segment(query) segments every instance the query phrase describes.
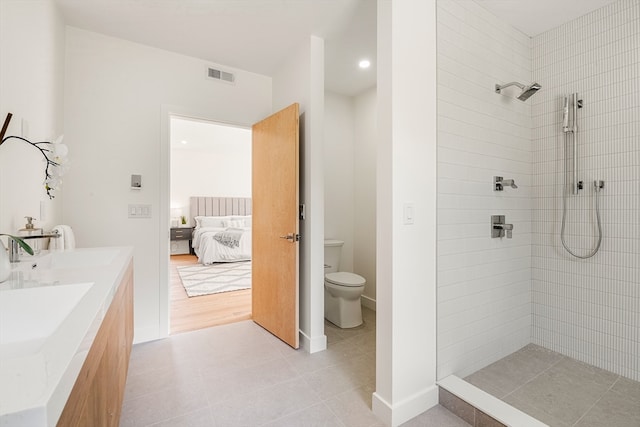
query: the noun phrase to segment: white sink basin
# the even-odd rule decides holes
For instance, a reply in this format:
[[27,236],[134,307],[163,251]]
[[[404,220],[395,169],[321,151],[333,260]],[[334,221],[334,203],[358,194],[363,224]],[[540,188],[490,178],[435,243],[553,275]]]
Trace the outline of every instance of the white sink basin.
[[94,283],[78,283],[80,284],[60,285],[8,290],[0,292],[0,346],[7,344],[29,341],[45,338],[52,335],[91,287]]

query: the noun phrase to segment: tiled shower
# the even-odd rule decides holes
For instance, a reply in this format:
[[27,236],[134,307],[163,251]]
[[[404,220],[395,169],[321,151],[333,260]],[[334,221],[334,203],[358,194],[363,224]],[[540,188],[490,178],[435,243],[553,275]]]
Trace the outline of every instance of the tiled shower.
[[[453,374],[464,377],[531,342],[636,381],[640,380],[640,0],[620,0],[530,39],[473,1],[438,0],[438,378]],[[606,181],[599,200],[604,237],[598,253],[585,261],[568,255],[560,243],[565,154],[562,127],[563,96],[576,92],[584,105],[578,112],[578,176],[586,184],[578,196],[568,195],[566,242],[579,255],[588,252],[596,242],[593,180]],[[525,102],[515,99],[515,92],[494,93],[494,85],[513,81],[541,83],[542,89]],[[503,215],[514,227],[512,239],[490,237],[490,215]],[[519,188],[495,192],[491,181],[497,175],[515,180]]]
[[[640,377],[640,2],[636,0],[620,0],[532,39],[533,78],[545,87],[532,101],[533,132],[532,219],[532,342],[563,354],[638,381]],[[578,254],[585,254],[594,246],[598,236],[594,218],[594,180],[605,180],[605,186],[599,195],[603,227],[603,240],[599,253],[587,260],[579,260],[567,254],[559,240],[562,199],[564,156],[562,126],[562,96],[574,92],[583,100],[583,108],[578,111],[578,176],[585,184],[579,195],[567,197],[567,242]]]

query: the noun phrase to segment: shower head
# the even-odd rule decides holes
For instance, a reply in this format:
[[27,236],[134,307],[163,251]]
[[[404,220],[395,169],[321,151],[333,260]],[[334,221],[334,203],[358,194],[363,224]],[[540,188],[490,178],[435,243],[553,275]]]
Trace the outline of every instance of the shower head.
[[495,84],[495,93],[501,93],[502,89],[512,86],[517,86],[523,91],[516,98],[522,101],[525,101],[539,90],[542,87],[537,83],[532,83],[531,85],[527,86],[517,82],[511,82],[504,85]]
[[541,86],[537,83],[532,83],[531,85],[524,88],[522,92],[517,98],[522,101],[525,101],[539,90],[541,89]]

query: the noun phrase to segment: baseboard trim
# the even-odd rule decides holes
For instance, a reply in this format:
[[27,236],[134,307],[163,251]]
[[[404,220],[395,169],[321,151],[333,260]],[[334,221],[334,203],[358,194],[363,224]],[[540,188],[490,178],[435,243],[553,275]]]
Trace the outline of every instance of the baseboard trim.
[[300,347],[306,351],[311,354],[316,352],[323,351],[327,349],[327,339],[326,335],[322,335],[317,337],[311,338],[303,332],[299,330],[300,343]]
[[375,415],[388,425],[395,427],[404,423],[419,415],[438,404],[438,388],[436,384],[426,389],[421,391],[394,405],[391,405],[376,392],[373,393],[372,404],[372,408]]
[[376,300],[366,296],[362,295],[361,298],[361,305],[370,309],[374,311],[376,311]]

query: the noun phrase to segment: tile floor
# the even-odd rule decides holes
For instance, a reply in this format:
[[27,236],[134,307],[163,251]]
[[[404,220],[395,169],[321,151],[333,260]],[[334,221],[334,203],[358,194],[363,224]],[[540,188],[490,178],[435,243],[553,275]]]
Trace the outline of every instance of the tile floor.
[[545,423],[552,427],[640,427],[640,383],[575,360],[533,344],[530,344],[522,349],[468,376],[465,380]]
[[[293,350],[252,322],[245,321],[172,336],[166,339],[133,346],[121,421],[121,427],[140,426],[194,427],[273,426],[377,427],[385,425],[371,413],[371,396],[375,387],[375,312],[364,309],[364,325],[350,330],[342,330],[326,322],[325,329],[329,344],[327,351],[312,354]],[[437,406],[405,424],[406,427],[465,427],[469,426],[442,407]]]

